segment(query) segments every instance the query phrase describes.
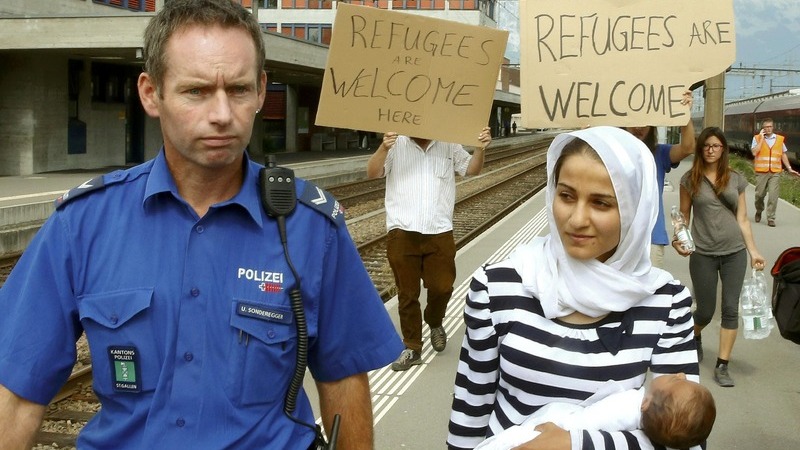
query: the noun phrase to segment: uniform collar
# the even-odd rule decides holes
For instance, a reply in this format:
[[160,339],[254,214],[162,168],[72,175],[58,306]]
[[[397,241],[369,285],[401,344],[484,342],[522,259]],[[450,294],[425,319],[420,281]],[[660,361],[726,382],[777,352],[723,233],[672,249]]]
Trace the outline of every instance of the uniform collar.
[[[247,211],[254,222],[259,226],[263,226],[261,211],[261,205],[258,195],[258,183],[259,165],[251,160],[245,151],[243,166],[243,183],[242,188],[234,197],[227,201],[218,203],[212,206],[216,208],[233,204],[239,205]],[[163,147],[154,160],[147,182],[143,202],[143,208],[149,198],[161,193],[171,193],[173,197],[185,202],[179,194],[173,177],[168,167]]]

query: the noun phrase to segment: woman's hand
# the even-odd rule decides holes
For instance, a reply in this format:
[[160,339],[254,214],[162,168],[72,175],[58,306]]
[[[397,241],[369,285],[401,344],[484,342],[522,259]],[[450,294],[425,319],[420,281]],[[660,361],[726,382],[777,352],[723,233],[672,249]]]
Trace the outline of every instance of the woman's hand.
[[689,256],[692,252],[684,249],[679,240],[675,239],[673,239],[671,243],[672,247],[676,250],[678,254],[684,257]]
[[534,430],[541,432],[535,439],[513,449],[514,450],[571,450],[571,440],[570,433],[551,422],[537,425]]
[[764,269],[765,267],[765,260],[761,254],[757,252],[754,252],[751,256],[751,266],[752,268],[760,271]]

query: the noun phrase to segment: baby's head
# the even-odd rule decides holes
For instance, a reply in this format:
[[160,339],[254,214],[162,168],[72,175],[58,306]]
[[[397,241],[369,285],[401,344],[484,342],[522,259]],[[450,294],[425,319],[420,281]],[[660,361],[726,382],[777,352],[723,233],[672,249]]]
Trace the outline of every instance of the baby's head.
[[642,428],[649,438],[656,443],[678,449],[683,449],[698,445],[707,439],[711,431],[716,415],[716,410],[714,400],[709,390],[698,383],[687,380],[683,373],[658,376],[653,379],[642,403]]

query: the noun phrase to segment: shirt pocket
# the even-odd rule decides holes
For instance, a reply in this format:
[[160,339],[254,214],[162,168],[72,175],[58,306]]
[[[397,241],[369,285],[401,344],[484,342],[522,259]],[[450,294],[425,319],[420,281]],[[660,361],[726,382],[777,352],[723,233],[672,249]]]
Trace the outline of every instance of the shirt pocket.
[[161,369],[161,353],[156,344],[156,335],[152,320],[151,305],[154,292],[153,288],[142,288],[120,291],[106,292],[86,295],[78,298],[79,317],[86,333],[90,348],[93,370],[93,387],[100,394],[110,395],[115,393],[114,384],[114,373],[109,352],[112,347],[134,347],[136,355],[133,363],[139,365],[137,372],[140,376],[139,384],[142,388],[137,392],[147,392],[154,391]]
[[439,178],[448,178],[452,176],[454,172],[454,166],[452,158],[442,157],[437,156],[433,158],[433,165],[434,175]]
[[[230,323],[234,334],[231,338],[230,353],[231,360],[228,387],[228,392],[235,404],[245,406],[271,403],[284,398],[296,362],[296,330],[293,316],[289,305],[240,300],[232,300]],[[262,312],[260,314],[242,315],[238,309],[243,306]],[[279,313],[283,319],[276,319],[274,313]]]

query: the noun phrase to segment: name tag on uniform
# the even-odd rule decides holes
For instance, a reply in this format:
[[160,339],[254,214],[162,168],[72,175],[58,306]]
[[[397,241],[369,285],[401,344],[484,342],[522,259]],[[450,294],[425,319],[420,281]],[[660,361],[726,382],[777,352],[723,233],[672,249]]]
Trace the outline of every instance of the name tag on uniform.
[[141,377],[138,351],[135,347],[125,346],[109,346],[108,353],[110,360],[111,372],[114,391],[119,392],[123,392],[136,393],[141,392]]
[[292,323],[292,315],[290,309],[276,306],[257,305],[243,302],[237,302],[237,315],[248,317],[266,321],[288,324]]

